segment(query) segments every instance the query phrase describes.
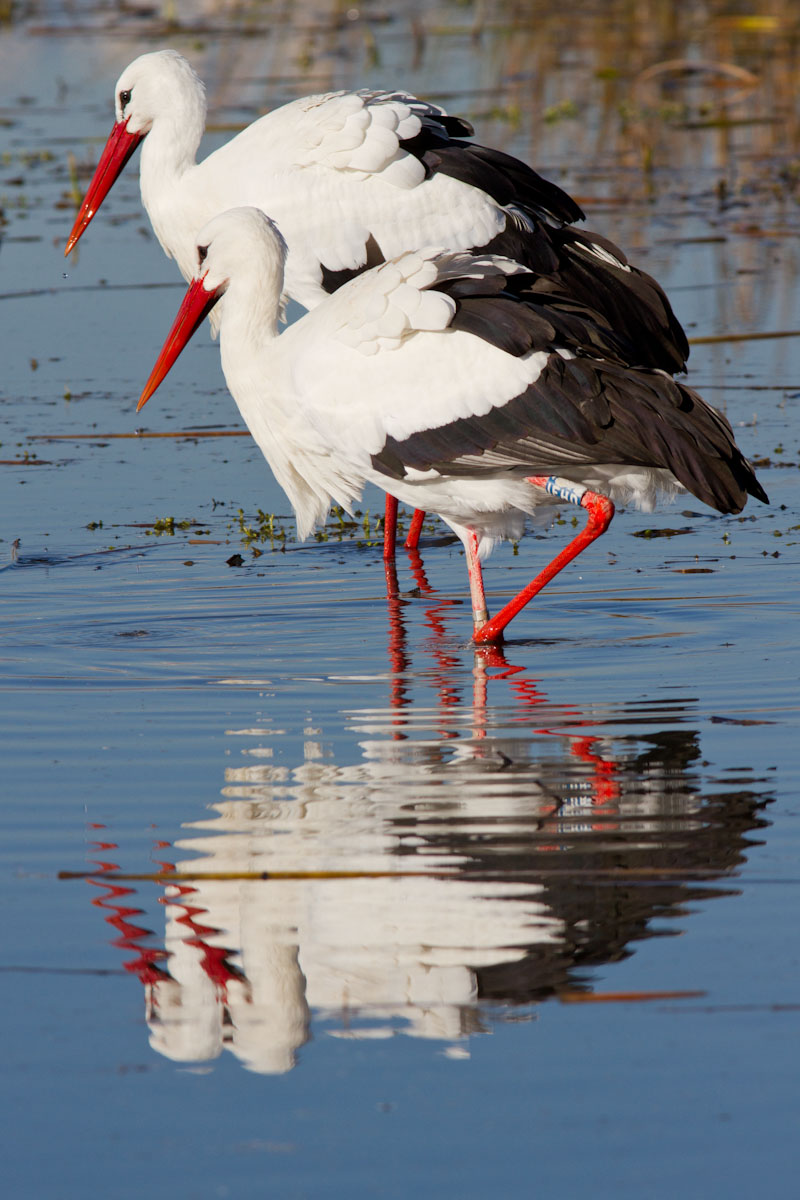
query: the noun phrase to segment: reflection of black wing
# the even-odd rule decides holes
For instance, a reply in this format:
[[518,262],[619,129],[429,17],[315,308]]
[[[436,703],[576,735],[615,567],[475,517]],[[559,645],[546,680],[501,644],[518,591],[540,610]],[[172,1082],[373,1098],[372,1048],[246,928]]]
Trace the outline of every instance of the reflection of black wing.
[[[529,835],[507,834],[498,826],[495,838],[481,837],[480,844],[454,826],[436,833],[424,827],[425,851],[462,858],[461,870],[477,878],[526,879],[545,889],[535,896],[564,926],[563,938],[532,944],[521,959],[475,968],[479,999],[521,1004],[545,999],[564,991],[592,990],[584,970],[630,956],[630,942],[666,934],[648,928],[655,918],[678,918],[691,902],[732,894],[732,887],[708,888],[708,881],[723,879],[742,862],[753,841],[747,835],[769,823],[758,812],[774,798],[771,793],[744,790],[705,797],[700,794],[701,779],[691,770],[700,758],[697,732],[676,730],[630,739],[632,751],[646,744],[646,748],[625,758],[614,739],[613,776],[620,794],[615,798],[602,793],[611,776],[603,772],[603,758],[589,751],[570,786],[565,787],[565,761],[536,762],[536,775],[544,793],[553,796],[553,814],[532,819]],[[492,740],[494,770],[522,776],[531,771],[530,744],[525,741]],[[568,797],[582,794],[587,804],[573,805]],[[582,775],[586,788],[575,785]]]

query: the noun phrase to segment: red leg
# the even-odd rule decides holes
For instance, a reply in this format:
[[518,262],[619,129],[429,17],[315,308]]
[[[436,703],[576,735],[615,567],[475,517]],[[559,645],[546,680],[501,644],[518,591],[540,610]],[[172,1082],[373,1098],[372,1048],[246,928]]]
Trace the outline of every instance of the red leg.
[[[529,585],[518,593],[492,620],[488,620],[475,632],[474,641],[479,644],[500,641],[507,625],[547,583],[551,581],[561,570],[607,529],[614,514],[614,505],[608,498],[577,485],[552,477],[531,477],[528,481],[547,490],[552,494],[588,509],[589,517],[585,529],[575,537]],[[472,574],[469,581],[472,589]]]
[[423,510],[415,509],[406,540],[404,544],[406,549],[415,551],[418,547],[419,539],[423,523],[426,515]]
[[[474,531],[468,529],[468,537],[465,546],[471,594],[473,618],[476,641],[478,640],[478,632],[485,628],[488,622],[488,611],[486,605],[481,566],[478,557],[478,540]],[[489,640],[497,640],[493,638]]]
[[384,538],[383,557],[385,561],[393,561],[395,557],[395,548],[398,502],[393,495],[386,493],[384,525]]

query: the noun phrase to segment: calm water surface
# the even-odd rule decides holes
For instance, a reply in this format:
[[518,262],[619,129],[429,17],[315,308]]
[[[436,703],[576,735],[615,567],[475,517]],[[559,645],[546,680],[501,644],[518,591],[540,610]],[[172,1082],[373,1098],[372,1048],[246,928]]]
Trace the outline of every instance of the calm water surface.
[[[60,256],[71,221],[69,151],[76,156],[80,190],[111,123],[110,93],[121,67],[143,49],[175,44],[207,79],[213,123],[245,123],[265,107],[315,89],[399,82],[472,117],[484,138],[528,157],[582,198],[591,220],[665,283],[690,334],[697,338],[799,329],[793,123],[779,84],[792,76],[791,43],[748,39],[712,11],[702,28],[677,6],[663,27],[650,23],[630,30],[613,4],[568,23],[544,8],[538,39],[512,5],[474,8],[446,5],[415,25],[406,9],[341,21],[339,8],[294,22],[272,5],[179,13],[194,31],[168,34],[153,17],[125,17],[111,30],[106,10],[32,5],[0,32],[3,358],[0,690],[3,785],[4,1184],[9,1196],[429,1196],[788,1197],[796,1195],[798,976],[798,497],[800,354],[796,338],[697,344],[689,380],[728,413],[773,502],[724,519],[689,499],[655,514],[620,513],[608,534],[516,621],[503,652],[471,648],[463,555],[432,525],[417,560],[402,554],[389,598],[373,521],[381,498],[365,495],[366,524],[300,547],[292,537],[248,545],[241,532],[260,509],[286,517],[286,503],[248,437],[126,437],[120,435],[241,429],[212,344],[200,338],[141,417],[134,406],[183,290],[146,227],[130,167],[69,264]],[[724,130],[690,119],[704,99],[690,90],[682,120],[623,122],[619,104],[641,96],[643,69],[689,52],[761,73]],[[519,588],[572,529],[568,522],[496,553],[486,573],[494,602]]]

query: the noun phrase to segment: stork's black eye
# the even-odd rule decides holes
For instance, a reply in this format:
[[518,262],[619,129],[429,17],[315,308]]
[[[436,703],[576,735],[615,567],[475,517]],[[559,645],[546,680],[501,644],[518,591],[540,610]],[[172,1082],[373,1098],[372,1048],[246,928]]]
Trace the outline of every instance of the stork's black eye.
[[200,265],[205,261],[208,251],[208,245],[204,246],[198,246],[197,250],[198,254],[198,259]]
[[121,111],[123,112],[131,100],[132,94],[132,90],[124,90],[119,93],[119,100]]

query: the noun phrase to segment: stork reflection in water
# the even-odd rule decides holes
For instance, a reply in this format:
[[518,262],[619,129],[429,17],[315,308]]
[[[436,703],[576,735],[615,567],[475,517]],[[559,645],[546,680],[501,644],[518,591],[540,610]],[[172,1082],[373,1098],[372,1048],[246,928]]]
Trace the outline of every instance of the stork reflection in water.
[[[390,682],[386,705],[351,711],[345,719],[358,756],[335,756],[326,721],[303,740],[302,757],[290,757],[286,710],[262,712],[250,727],[228,730],[233,757],[226,759],[221,797],[185,825],[179,838],[156,846],[154,856],[171,878],[162,882],[166,932],[155,945],[132,888],[116,881],[112,833],[104,830],[96,903],[114,929],[115,944],[135,954],[125,967],[142,981],[152,1048],[173,1061],[210,1061],[229,1051],[249,1070],[270,1074],[290,1070],[312,1033],[360,1041],[402,1035],[445,1044],[452,1054],[466,1054],[470,1038],[535,1002],[589,998],[597,984],[591,969],[629,956],[637,940],[688,922],[694,901],[725,897],[724,880],[744,857],[768,794],[741,788],[727,793],[703,762],[692,701],[612,705],[555,702],[543,685],[493,647],[476,648],[473,664],[456,671],[440,658],[455,642],[449,629],[453,609],[428,593],[432,636],[410,662],[402,605],[389,604],[390,638],[405,657],[393,661],[392,674],[416,675],[416,696]],[[613,967],[602,978],[613,990]]]

